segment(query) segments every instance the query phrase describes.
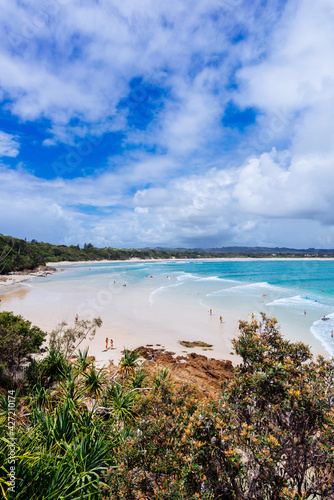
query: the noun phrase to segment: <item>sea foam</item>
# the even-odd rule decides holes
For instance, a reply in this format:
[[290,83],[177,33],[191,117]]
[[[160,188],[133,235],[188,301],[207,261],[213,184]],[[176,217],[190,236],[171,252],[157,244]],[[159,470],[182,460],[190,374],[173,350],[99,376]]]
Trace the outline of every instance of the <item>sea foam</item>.
[[165,286],[162,286],[152,291],[149,296],[149,302],[152,306],[153,304],[153,300],[154,296],[164,291],[169,288],[173,288],[176,287],[181,286],[184,284],[182,283],[178,283],[174,284]]
[[236,286],[209,293],[208,296],[215,296],[235,294],[242,294],[263,295],[265,291],[267,293],[271,291],[277,292],[280,291],[282,292],[286,290],[281,287],[276,286],[270,284],[266,282],[257,282],[259,283],[254,283]]
[[315,338],[319,340],[332,357],[334,354],[334,338],[331,337],[331,333],[334,329],[334,312],[326,316],[330,319],[326,321],[321,320],[321,319],[314,322],[310,329]]
[[305,309],[320,309],[325,308],[323,304],[307,297],[303,297],[299,295],[289,297],[277,299],[273,301],[266,304],[268,306],[272,306],[295,307],[299,307]]

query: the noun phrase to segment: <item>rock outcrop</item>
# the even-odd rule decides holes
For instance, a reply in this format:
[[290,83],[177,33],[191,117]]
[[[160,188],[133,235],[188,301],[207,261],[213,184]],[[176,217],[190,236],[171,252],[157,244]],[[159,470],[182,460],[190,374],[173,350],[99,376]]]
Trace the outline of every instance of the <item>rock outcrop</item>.
[[219,360],[205,357],[207,356],[194,353],[190,353],[185,356],[174,356],[175,353],[169,352],[162,349],[156,349],[142,346],[136,349],[144,360],[143,367],[154,377],[160,368],[169,368],[170,372],[170,376],[175,386],[187,384],[193,386],[195,391],[202,397],[214,397],[220,392],[222,381],[233,377],[233,366],[231,361]]

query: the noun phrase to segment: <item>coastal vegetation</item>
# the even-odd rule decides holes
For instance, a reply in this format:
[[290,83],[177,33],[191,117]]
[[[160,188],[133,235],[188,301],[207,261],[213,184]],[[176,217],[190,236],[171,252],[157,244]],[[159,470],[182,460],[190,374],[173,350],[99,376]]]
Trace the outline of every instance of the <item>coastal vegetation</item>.
[[257,258],[270,257],[274,258],[287,257],[334,257],[334,250],[317,250],[313,249],[303,250],[251,247],[229,247],[217,249],[181,249],[159,248],[137,249],[123,249],[107,247],[103,248],[96,248],[90,243],[85,243],[81,249],[79,245],[54,245],[34,240],[28,241],[0,234],[0,275],[12,272],[17,272],[34,269],[49,262],[104,260],[125,260],[133,258],[144,259],[170,259],[174,258],[185,259],[213,258],[222,257],[250,257]]
[[[25,368],[24,377],[12,379],[10,391],[2,390],[0,401],[0,486],[3,498],[36,499],[189,500],[241,499],[245,500],[304,499],[329,499],[334,497],[334,362],[320,357],[314,360],[308,345],[286,341],[277,328],[277,321],[262,314],[261,321],[239,322],[239,337],[233,341],[234,350],[242,359],[241,364],[234,368],[233,376],[223,381],[220,391],[200,395],[196,385],[189,383],[176,384],[171,371],[157,360],[144,361],[139,352],[126,350],[118,367],[97,369],[87,350],[78,352],[69,358],[54,345],[43,359],[33,359]],[[9,480],[9,459],[12,447],[8,430],[10,411],[15,404],[15,472],[14,491]],[[12,395],[9,404],[8,391]]]
[[188,348],[197,347],[212,347],[212,344],[209,344],[202,341],[179,341],[180,345],[181,345]]

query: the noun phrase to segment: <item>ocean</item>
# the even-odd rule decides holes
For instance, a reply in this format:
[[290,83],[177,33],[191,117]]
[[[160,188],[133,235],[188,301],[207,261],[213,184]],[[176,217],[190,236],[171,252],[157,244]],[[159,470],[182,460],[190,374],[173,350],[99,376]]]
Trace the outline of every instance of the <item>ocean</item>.
[[[9,304],[15,312],[34,317],[47,328],[47,317],[61,321],[73,317],[76,312],[82,319],[100,315],[106,323],[128,332],[134,331],[141,335],[146,331],[152,331],[152,338],[158,328],[165,330],[165,334],[171,338],[175,329],[179,328],[185,338],[188,329],[190,337],[205,341],[211,330],[222,324],[237,330],[238,320],[250,320],[252,314],[259,319],[261,312],[277,318],[283,334],[293,341],[301,340],[311,345],[315,354],[321,354],[327,357],[334,356],[334,339],[330,336],[334,328],[334,260],[259,260],[245,259],[241,260],[178,260],[147,262],[120,262],[88,264],[84,263],[72,266],[63,266],[64,271],[44,278],[39,278],[22,284],[20,288],[25,290],[24,296],[8,295]],[[209,324],[207,315],[211,308],[212,313]],[[181,335],[178,331],[174,338]],[[329,320],[323,321],[325,315]]]

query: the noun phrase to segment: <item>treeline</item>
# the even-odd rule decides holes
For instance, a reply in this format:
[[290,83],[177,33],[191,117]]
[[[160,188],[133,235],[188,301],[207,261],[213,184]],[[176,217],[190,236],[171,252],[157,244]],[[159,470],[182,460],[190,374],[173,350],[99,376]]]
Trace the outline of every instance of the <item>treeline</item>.
[[96,248],[91,243],[85,244],[83,248],[78,245],[53,245],[49,243],[39,242],[35,240],[28,242],[24,240],[7,236],[0,235],[0,274],[5,274],[14,271],[20,271],[33,269],[48,262],[70,261],[109,260],[125,260],[133,258],[146,259],[156,259],[161,258],[166,259],[173,258],[199,258],[198,251],[181,251],[146,249],[122,249],[106,247],[104,248]]
[[218,249],[182,249],[160,248],[130,249],[123,249],[107,247],[103,248],[94,247],[91,243],[85,243],[82,249],[79,245],[53,245],[49,243],[40,242],[34,240],[28,241],[0,234],[0,275],[15,271],[31,270],[48,262],[102,260],[125,260],[133,258],[146,259],[169,259],[173,258],[184,259],[214,258],[221,257],[227,258],[240,257],[246,258],[285,257],[334,257],[334,250],[318,251],[303,251],[291,249],[270,249],[258,247],[247,248],[243,247],[229,247]]

